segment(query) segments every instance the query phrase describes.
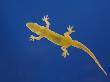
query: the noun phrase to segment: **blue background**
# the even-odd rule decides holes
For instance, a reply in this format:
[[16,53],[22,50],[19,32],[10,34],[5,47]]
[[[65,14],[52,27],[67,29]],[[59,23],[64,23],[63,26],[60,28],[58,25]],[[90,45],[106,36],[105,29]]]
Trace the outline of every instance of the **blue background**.
[[[0,0],[0,82],[110,82],[109,80],[110,76],[110,1],[108,0]],[[77,40],[83,43],[89,48],[91,49],[102,65],[108,74],[107,78],[96,64],[86,53],[79,49],[72,47],[71,46],[68,50],[70,54],[70,56],[65,59],[61,56],[62,51],[61,51],[60,47],[52,43],[45,39],[43,39],[39,41],[34,41],[36,42],[29,41],[29,37],[31,34],[35,35],[24,25],[28,22],[36,22],[42,25],[46,25],[45,24],[41,19],[45,14],[49,14],[51,24],[50,28],[56,32],[62,34],[67,31],[67,26],[70,25],[74,25],[76,32],[70,35],[75,40]]]

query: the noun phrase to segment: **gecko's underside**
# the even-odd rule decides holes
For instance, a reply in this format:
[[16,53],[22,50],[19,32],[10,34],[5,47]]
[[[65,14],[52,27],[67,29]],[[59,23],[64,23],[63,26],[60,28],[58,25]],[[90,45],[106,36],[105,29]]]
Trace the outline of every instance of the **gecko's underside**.
[[43,38],[45,38],[54,43],[60,46],[61,46],[61,50],[63,51],[62,55],[65,59],[69,54],[67,50],[68,47],[73,46],[77,48],[79,48],[86,52],[87,54],[88,52],[88,54],[96,63],[101,69],[104,73],[106,76],[107,74],[99,62],[95,56],[86,46],[79,42],[75,40],[72,40],[71,36],[69,35],[73,32],[76,32],[73,30],[73,26],[69,26],[67,29],[68,31],[63,34],[65,35],[61,35],[49,29],[50,23],[48,20],[49,19],[48,16],[44,16],[44,18],[42,19],[46,24],[46,26],[41,26],[36,23],[31,23],[33,22],[26,23],[26,26],[33,32],[38,35],[40,36],[37,37],[32,35],[30,36],[30,40],[34,41],[35,40],[39,40]]

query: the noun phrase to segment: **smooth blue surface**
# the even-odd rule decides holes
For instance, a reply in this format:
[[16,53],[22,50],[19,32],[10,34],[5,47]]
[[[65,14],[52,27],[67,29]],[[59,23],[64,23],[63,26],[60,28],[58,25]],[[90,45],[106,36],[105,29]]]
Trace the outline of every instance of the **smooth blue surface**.
[[[0,0],[0,82],[110,82],[109,80],[110,76],[110,1],[108,0]],[[66,29],[68,25],[74,25],[75,27],[76,32],[71,35],[73,39],[77,40],[83,43],[89,47],[93,52],[99,60],[102,65],[108,74],[107,78],[100,69],[92,59],[85,53],[82,50],[71,47],[68,50],[70,54],[70,56],[65,59],[61,56],[62,51],[61,51],[60,47],[52,43],[45,39],[43,39],[39,41],[34,41],[36,42],[29,41],[29,37],[31,34],[35,34],[30,31],[30,30],[26,28],[25,24],[28,22],[37,22],[42,25],[46,25],[45,24],[41,19],[45,14],[48,14],[50,18],[51,26],[50,28],[55,31],[61,34],[62,34],[68,30]]]

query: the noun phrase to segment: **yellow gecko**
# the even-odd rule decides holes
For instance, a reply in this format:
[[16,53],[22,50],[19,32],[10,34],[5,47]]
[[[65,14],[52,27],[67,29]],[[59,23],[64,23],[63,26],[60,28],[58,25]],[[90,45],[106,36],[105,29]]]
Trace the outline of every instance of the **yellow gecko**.
[[34,23],[30,22],[26,23],[26,26],[33,32],[38,35],[40,36],[37,37],[32,35],[30,36],[30,40],[34,41],[35,40],[39,40],[43,38],[45,38],[54,43],[60,46],[61,46],[61,50],[63,51],[62,55],[65,59],[69,54],[67,50],[68,47],[73,46],[77,48],[79,48],[83,50],[84,51],[89,54],[90,58],[91,56],[92,58],[101,69],[104,73],[106,76],[107,74],[99,62],[95,56],[86,46],[79,42],[75,40],[72,40],[72,38],[70,36],[71,33],[76,31],[74,29],[73,31],[73,26],[69,26],[67,29],[68,31],[64,33],[64,36],[57,33],[49,29],[50,23],[48,20],[49,18],[47,14],[46,16],[43,16],[45,17],[41,19],[46,23],[46,26],[42,26],[36,23]]

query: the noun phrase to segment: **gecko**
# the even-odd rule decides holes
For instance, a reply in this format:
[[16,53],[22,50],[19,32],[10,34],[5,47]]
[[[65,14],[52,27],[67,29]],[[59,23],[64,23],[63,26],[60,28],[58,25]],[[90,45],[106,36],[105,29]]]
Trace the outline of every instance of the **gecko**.
[[74,27],[69,25],[67,28],[68,31],[63,34],[65,35],[62,35],[51,30],[50,28],[50,24],[48,15],[45,16],[41,19],[45,22],[46,25],[44,26],[39,25],[38,23],[30,22],[26,23],[26,25],[28,28],[29,29],[34,33],[38,35],[39,36],[36,36],[30,35],[30,40],[34,41],[35,40],[39,40],[43,38],[45,38],[61,47],[62,52],[63,51],[62,55],[65,59],[68,55],[69,57],[69,53],[67,49],[68,48],[71,46],[78,48],[82,50],[88,54],[95,62],[107,77],[107,73],[106,72],[101,65],[98,60],[89,48],[88,48],[83,44],[80,42],[76,40],[73,40],[70,35],[73,31],[74,32],[76,31],[72,28]]

